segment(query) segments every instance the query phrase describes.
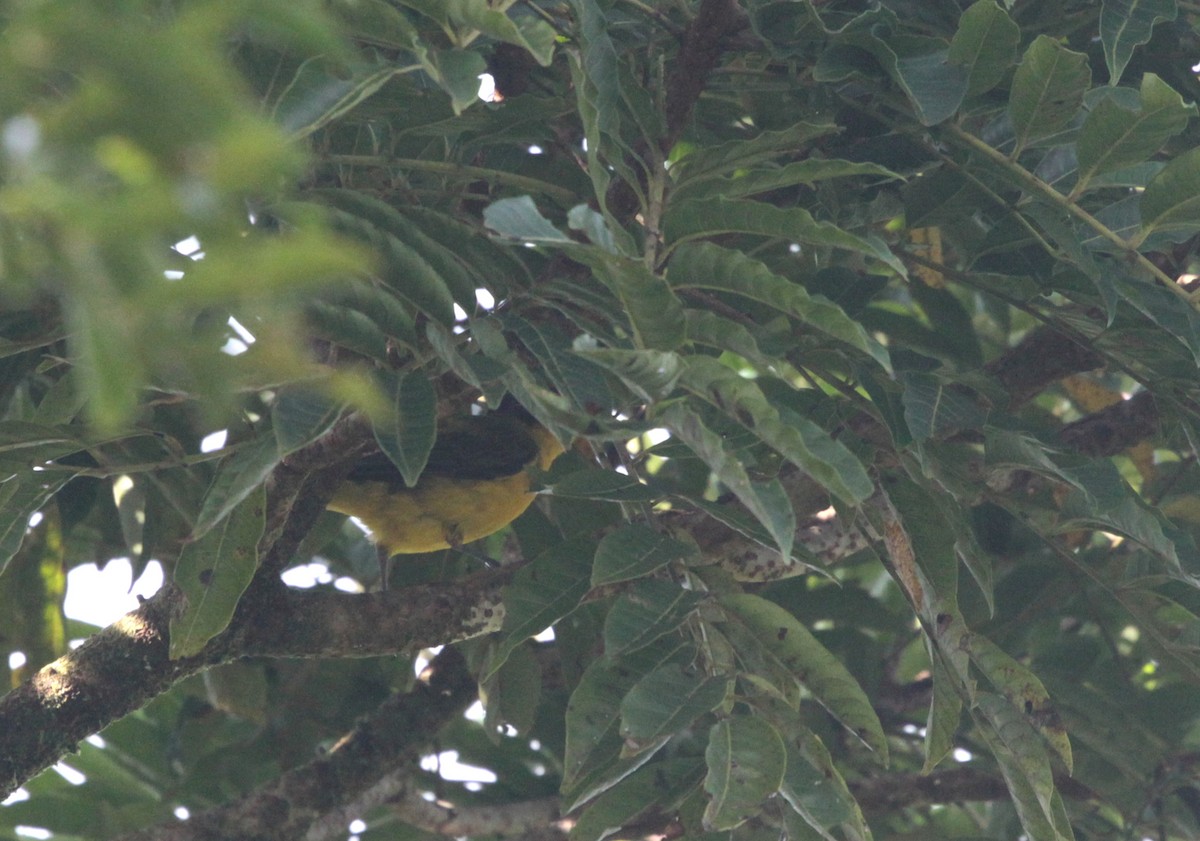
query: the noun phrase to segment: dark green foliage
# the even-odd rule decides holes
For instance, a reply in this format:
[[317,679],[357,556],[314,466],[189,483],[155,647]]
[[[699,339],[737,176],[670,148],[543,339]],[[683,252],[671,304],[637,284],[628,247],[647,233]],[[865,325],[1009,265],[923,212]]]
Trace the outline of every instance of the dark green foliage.
[[[511,529],[467,549],[393,561],[389,596],[432,582],[470,581],[482,555],[522,565],[479,627],[447,631],[478,680],[483,718],[459,715],[380,765],[378,776],[455,805],[454,836],[495,837],[475,805],[510,815],[552,797],[574,823],[553,827],[552,805],[509,835],[779,839],[1188,839],[1200,836],[1196,758],[1200,745],[1200,281],[1200,152],[1197,8],[1170,0],[1083,2],[614,0],[75,3],[0,5],[0,654],[23,652],[14,687],[84,634],[61,615],[65,571],[116,557],[162,562],[189,600],[172,628],[172,655],[203,655],[229,626],[246,641],[281,569],[319,561],[353,590],[381,585],[374,549],[343,520],[274,494],[333,437],[402,483],[467,457],[482,474],[529,460],[527,436],[504,452],[514,419],[492,415],[493,453],[462,452],[444,415],[509,395],[562,440],[584,443],[534,479],[544,496]],[[0,808],[0,836],[23,824],[72,838],[104,839],[265,795],[284,770],[304,771],[392,693],[418,698],[411,639],[340,639],[332,629],[320,660],[250,659],[175,682],[165,656],[128,695],[156,699],[120,720],[97,700],[104,741],[66,759],[88,777],[77,789],[49,772],[25,782],[28,798]],[[330,789],[314,820],[352,803],[369,839],[434,837],[430,811],[363,798],[363,789]],[[447,750],[498,778],[480,788],[441,778],[413,758]],[[285,559],[271,555],[286,515],[309,531]],[[477,74],[489,68],[504,101],[479,102]],[[322,597],[350,598],[320,587],[306,620],[323,629]],[[223,448],[201,453],[203,437],[227,429]],[[0,706],[0,769],[11,731]]]

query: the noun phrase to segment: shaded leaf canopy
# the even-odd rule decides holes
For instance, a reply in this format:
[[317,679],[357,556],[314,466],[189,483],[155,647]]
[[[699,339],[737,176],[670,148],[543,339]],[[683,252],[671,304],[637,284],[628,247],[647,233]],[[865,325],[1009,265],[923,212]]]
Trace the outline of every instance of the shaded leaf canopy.
[[[815,839],[1189,839],[1199,837],[1200,529],[1200,135],[1196,114],[1200,11],[1176,0],[1063,1],[564,0],[297,0],[91,3],[0,4],[0,671],[0,819],[0,836],[31,826],[60,839],[357,837]],[[486,477],[532,460],[531,433],[482,457],[454,444],[461,417],[503,404],[523,407],[567,452],[528,471],[536,501],[505,529],[472,545],[384,561],[358,525],[324,506],[358,464],[395,469],[397,493],[435,472]],[[104,630],[63,614],[70,572],[117,559],[166,573],[162,591]]]

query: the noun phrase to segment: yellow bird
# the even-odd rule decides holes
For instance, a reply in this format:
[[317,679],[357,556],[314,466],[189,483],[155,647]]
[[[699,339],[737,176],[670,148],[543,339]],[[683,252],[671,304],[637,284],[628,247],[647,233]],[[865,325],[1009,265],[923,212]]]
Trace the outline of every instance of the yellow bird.
[[425,468],[414,487],[407,487],[395,465],[382,452],[365,458],[355,465],[327,506],[331,510],[357,517],[370,529],[377,543],[391,555],[420,553],[460,546],[493,534],[523,513],[532,502],[530,467],[547,470],[564,449],[556,438],[515,401],[507,397],[496,411],[482,415],[451,418],[439,425],[437,436]]

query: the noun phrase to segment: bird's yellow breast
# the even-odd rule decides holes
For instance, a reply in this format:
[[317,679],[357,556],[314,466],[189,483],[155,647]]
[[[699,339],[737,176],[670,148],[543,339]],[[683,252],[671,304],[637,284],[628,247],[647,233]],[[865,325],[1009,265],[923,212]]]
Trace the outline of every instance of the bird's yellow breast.
[[524,512],[534,499],[528,474],[524,471],[507,477],[483,481],[436,477],[422,479],[415,487],[397,490],[382,482],[347,483],[339,488],[328,506],[331,510],[356,516],[371,530],[376,541],[391,554],[408,554],[434,551],[475,541],[496,532]]
[[399,486],[394,482],[353,480],[340,485],[327,507],[331,510],[357,517],[370,529],[375,539],[390,555],[428,552],[455,547],[483,538],[499,530],[522,514],[534,500],[528,469],[535,466],[545,471],[564,450],[551,433],[540,425],[522,431],[532,437],[537,446],[536,455],[522,468],[513,473],[485,479],[423,474],[413,488]]

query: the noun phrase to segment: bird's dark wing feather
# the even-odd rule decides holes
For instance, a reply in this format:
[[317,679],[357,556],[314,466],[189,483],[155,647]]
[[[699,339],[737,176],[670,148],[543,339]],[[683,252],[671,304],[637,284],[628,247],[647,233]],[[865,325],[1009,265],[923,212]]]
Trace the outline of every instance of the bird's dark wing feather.
[[[518,473],[534,460],[538,452],[537,444],[526,425],[516,418],[493,413],[486,415],[449,419],[440,426],[437,437],[422,475],[438,476],[474,480],[497,479]],[[398,469],[383,453],[377,453],[359,460],[348,476],[351,481],[379,481],[402,488],[404,483]]]

